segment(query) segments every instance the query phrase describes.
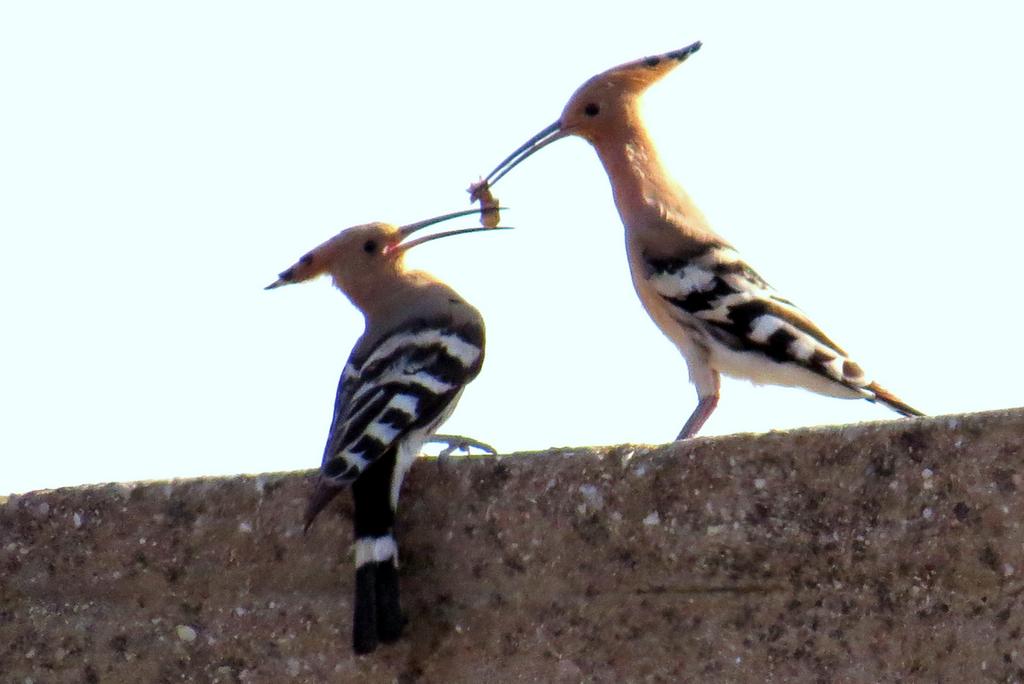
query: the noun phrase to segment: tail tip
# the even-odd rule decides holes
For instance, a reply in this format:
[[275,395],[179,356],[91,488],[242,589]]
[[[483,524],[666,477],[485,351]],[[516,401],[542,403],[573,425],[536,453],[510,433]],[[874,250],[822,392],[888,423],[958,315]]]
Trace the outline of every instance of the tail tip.
[[872,401],[883,404],[905,417],[922,417],[927,415],[924,413],[906,403],[890,392],[876,383],[873,383],[867,387],[874,395]]

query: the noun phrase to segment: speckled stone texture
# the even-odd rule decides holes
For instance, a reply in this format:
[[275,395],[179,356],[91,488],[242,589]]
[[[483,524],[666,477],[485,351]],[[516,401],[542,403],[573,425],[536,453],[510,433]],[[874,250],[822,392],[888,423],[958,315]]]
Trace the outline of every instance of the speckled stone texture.
[[404,491],[400,516],[403,592],[410,621],[405,639],[366,657],[352,657],[349,640],[352,579],[348,498],[328,510],[306,537],[300,527],[310,473],[77,488],[11,497],[0,509],[0,681],[7,682],[667,682],[971,682],[1024,680],[1022,485],[1024,410],[710,439],[657,447],[621,446],[415,464]]

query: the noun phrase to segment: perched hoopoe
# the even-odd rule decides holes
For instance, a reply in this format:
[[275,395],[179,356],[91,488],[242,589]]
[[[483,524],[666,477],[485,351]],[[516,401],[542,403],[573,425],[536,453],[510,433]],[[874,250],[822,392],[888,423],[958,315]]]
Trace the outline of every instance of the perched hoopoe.
[[591,78],[572,95],[559,119],[522,145],[494,169],[483,184],[494,183],[530,155],[556,140],[575,134],[593,145],[610,179],[614,198],[625,228],[627,253],[635,289],[648,313],[684,356],[700,401],[676,439],[695,436],[717,405],[721,373],[759,383],[798,386],[829,396],[866,399],[884,404],[904,416],[922,415],[876,383],[791,302],[777,294],[708,223],[686,192],[666,174],[640,116],[639,98],[650,86],[702,47],[698,41],[683,49],[626,63]]
[[[364,315],[365,329],[352,351],[340,379],[332,421],[317,482],[305,515],[305,528],[340,490],[351,484],[353,493],[356,578],[354,602],[353,647],[356,653],[369,653],[381,642],[391,642],[399,638],[405,622],[400,609],[394,522],[402,479],[425,441],[436,441],[434,433],[454,409],[465,386],[479,373],[484,357],[484,324],[479,312],[445,284],[425,273],[405,269],[404,253],[412,247],[435,238],[494,229],[481,227],[453,230],[405,241],[411,234],[429,225],[478,212],[461,211],[398,227],[379,222],[348,228],[303,256],[266,289],[308,280],[325,273]],[[464,438],[451,438],[457,443],[480,445]]]

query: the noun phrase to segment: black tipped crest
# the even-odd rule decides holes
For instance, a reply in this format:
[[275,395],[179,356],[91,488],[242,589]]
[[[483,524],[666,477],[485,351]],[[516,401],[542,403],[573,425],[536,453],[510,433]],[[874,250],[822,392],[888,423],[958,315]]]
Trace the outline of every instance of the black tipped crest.
[[[702,47],[701,41],[697,41],[688,46],[672,52],[666,53],[665,57],[682,62]],[[657,62],[654,64],[647,64],[650,66],[655,66]],[[658,59],[656,58],[648,58],[651,59]]]

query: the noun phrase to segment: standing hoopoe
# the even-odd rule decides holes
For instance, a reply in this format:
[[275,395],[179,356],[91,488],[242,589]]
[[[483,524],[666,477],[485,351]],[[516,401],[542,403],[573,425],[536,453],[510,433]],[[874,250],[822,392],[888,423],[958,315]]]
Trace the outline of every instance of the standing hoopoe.
[[304,281],[325,273],[365,316],[365,329],[350,355],[339,382],[333,417],[317,482],[305,515],[306,528],[342,488],[353,486],[356,572],[353,627],[353,649],[360,654],[374,650],[379,642],[392,642],[399,638],[405,622],[400,609],[394,522],[401,481],[422,446],[453,411],[464,388],[480,371],[484,355],[484,323],[479,313],[448,286],[425,273],[405,269],[404,252],[418,244],[441,237],[493,229],[480,227],[445,232],[402,242],[414,232],[436,223],[478,212],[461,211],[398,227],[379,222],[348,228],[303,256],[266,289]]
[[717,405],[721,372],[758,383],[798,386],[832,397],[869,399],[907,416],[922,415],[877,384],[792,303],[775,292],[708,223],[686,192],[666,174],[640,116],[639,99],[646,89],[702,47],[699,41],[683,49],[626,63],[591,78],[573,94],[559,118],[502,161],[481,185],[494,183],[527,157],[558,139],[572,135],[583,137],[595,148],[611,182],[614,199],[625,228],[627,253],[634,286],[648,314],[683,354],[700,400],[676,439],[695,436]]

